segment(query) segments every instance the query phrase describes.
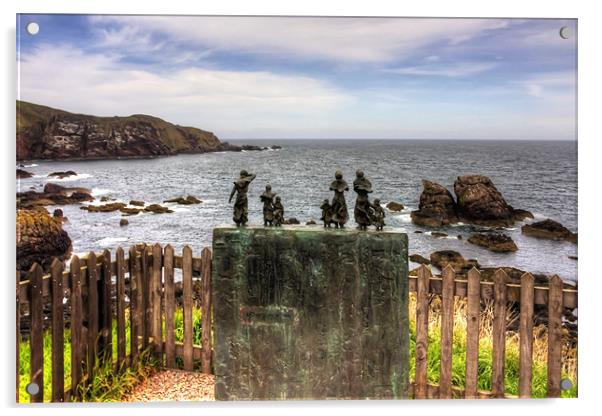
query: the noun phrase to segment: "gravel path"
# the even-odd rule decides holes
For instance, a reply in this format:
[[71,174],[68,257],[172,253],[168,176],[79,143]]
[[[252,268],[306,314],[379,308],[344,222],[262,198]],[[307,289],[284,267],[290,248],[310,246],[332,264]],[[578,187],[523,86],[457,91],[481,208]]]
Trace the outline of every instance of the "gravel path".
[[214,376],[195,372],[189,372],[177,370],[164,370],[159,372],[137,386],[132,393],[123,401],[130,402],[171,401],[214,401]]

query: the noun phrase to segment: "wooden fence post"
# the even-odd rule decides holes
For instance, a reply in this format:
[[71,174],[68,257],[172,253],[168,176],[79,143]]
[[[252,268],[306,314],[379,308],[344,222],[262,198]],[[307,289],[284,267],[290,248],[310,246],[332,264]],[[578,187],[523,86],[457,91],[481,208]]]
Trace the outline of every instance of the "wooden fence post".
[[20,324],[20,274],[17,269],[16,278],[16,337],[16,377],[16,403],[20,403],[20,345],[21,341]]
[[521,278],[520,322],[519,327],[520,356],[519,391],[519,398],[529,398],[532,394],[532,368],[533,328],[534,298],[534,277],[529,273],[524,273]]
[[112,311],[111,286],[111,254],[109,250],[105,249],[102,255],[102,260],[98,285],[99,311],[100,340],[99,344],[99,356],[104,360],[106,359],[112,362]]
[[547,364],[548,366],[547,397],[560,397],[561,390],[560,387],[561,380],[562,356],[562,321],[563,299],[563,283],[559,276],[555,275],[550,279],[549,288],[548,313],[548,359]]
[[97,356],[98,330],[98,281],[97,258],[94,252],[90,252],[87,259],[87,290],[88,294],[87,301],[87,315],[88,319],[87,344],[87,382],[90,383],[94,376],[94,368]]
[[82,353],[84,341],[83,340],[83,325],[82,318],[83,312],[82,297],[81,276],[80,261],[77,256],[73,256],[70,263],[71,292],[70,301],[71,311],[70,316],[71,322],[70,326],[71,334],[71,395],[78,398],[78,386],[82,379],[82,364],[83,358]]
[[478,360],[479,338],[480,290],[480,272],[474,267],[468,272],[467,295],[467,326],[466,349],[466,353],[465,398],[477,398]]
[[126,336],[125,329],[126,325],[125,318],[125,268],[124,251],[120,246],[116,252],[116,298],[117,320],[117,352],[118,368],[121,368],[125,364],[126,358]]
[[192,315],[192,251],[189,246],[185,246],[183,250],[183,264],[182,268],[183,274],[183,313],[184,335],[183,355],[184,357],[184,370],[191,371],[193,370],[193,330],[192,326],[193,322]]
[[453,337],[454,311],[454,299],[455,273],[453,268],[449,264],[442,270],[442,298],[441,321],[441,349],[440,372],[440,383],[439,398],[444,399],[450,399],[452,396],[452,359]]
[[202,369],[204,374],[212,374],[211,362],[212,350],[212,298],[211,291],[212,255],[211,250],[206,247],[201,251],[201,262],[202,268],[201,275],[202,279],[201,283],[202,297],[202,350],[201,354],[202,358]]
[[30,397],[30,402],[43,402],[44,382],[44,354],[43,331],[43,303],[42,280],[42,269],[39,264],[34,263],[29,272],[30,303],[29,307],[30,319],[30,383],[36,383],[39,388],[38,393]]
[[506,322],[506,308],[507,304],[506,283],[508,278],[506,273],[502,269],[498,269],[493,276],[494,282],[494,312],[492,342],[493,351],[492,362],[492,389],[493,397],[502,398],[505,396],[505,344]]
[[175,345],[174,322],[175,300],[174,273],[174,251],[172,245],[166,245],[164,252],[164,278],[165,282],[164,293],[165,315],[166,338],[165,343],[165,364],[167,368],[175,368]]
[[153,348],[156,355],[160,362],[162,362],[162,319],[161,314],[162,270],[161,266],[162,260],[162,247],[158,244],[153,245],[153,256],[151,286],[151,305],[152,309],[151,324],[151,334],[153,338]]
[[132,246],[129,251],[129,267],[130,285],[129,289],[130,309],[130,362],[132,366],[137,365],[139,352],[138,345],[138,338],[140,334],[140,302],[141,292],[139,284],[140,284],[140,263],[138,259],[137,251],[135,246]]
[[52,402],[64,402],[65,398],[64,377],[64,320],[63,301],[64,297],[63,282],[63,263],[54,257],[51,267],[51,297],[52,341]]
[[429,284],[429,280],[431,276],[431,272],[426,266],[422,265],[418,270],[417,285],[417,293],[416,297],[417,301],[416,312],[416,344],[415,351],[416,359],[415,382],[415,399],[423,399],[427,397],[427,375],[428,359],[427,355],[428,347],[428,317],[429,307],[428,302]]
[[143,350],[147,348],[149,344],[149,339],[151,332],[151,315],[152,309],[150,303],[150,273],[151,275],[150,258],[146,245],[145,244],[141,250],[141,259],[142,263],[141,274],[141,303],[142,331],[142,348]]

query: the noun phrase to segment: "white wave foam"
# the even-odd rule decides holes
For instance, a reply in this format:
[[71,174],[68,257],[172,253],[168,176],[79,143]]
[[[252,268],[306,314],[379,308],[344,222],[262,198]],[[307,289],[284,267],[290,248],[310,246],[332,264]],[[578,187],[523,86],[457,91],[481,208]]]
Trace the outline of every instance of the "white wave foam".
[[51,177],[48,178],[48,181],[57,182],[68,182],[73,181],[90,178],[94,176],[93,175],[85,173],[81,173],[83,174],[79,174],[66,177],[65,178]]
[[98,188],[92,188],[91,195],[95,197],[109,194],[112,192],[114,192],[110,189]]
[[96,242],[99,246],[103,247],[107,247],[110,246],[115,243],[124,242],[128,240],[128,238],[126,237],[106,237]]
[[27,168],[36,167],[39,165],[37,164],[34,163],[34,164],[23,165],[23,168]]
[[171,209],[175,212],[189,212],[190,210],[189,208],[185,208],[177,206],[170,206],[170,210]]

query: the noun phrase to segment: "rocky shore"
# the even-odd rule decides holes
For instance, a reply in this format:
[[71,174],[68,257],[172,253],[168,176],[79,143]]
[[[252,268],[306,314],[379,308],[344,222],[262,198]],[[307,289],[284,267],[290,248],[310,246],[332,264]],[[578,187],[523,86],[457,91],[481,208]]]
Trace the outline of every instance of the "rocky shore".
[[16,144],[17,160],[49,159],[56,160],[77,160],[165,156],[186,153],[200,153],[224,151],[257,151],[281,148],[278,146],[236,145],[220,141],[213,133],[196,128],[176,125],[155,117],[146,115],[134,115],[126,117],[100,117],[71,113],[61,110],[17,100],[17,113],[20,117],[17,121]]

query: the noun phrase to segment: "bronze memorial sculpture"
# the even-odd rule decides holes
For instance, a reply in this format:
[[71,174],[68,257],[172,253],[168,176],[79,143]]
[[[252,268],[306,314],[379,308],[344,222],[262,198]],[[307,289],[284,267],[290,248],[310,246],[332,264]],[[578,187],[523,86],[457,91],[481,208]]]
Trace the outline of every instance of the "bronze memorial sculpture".
[[274,225],[277,226],[281,226],[284,221],[284,210],[282,202],[281,204],[281,200],[280,196],[276,196],[275,201],[273,205],[273,211]]
[[234,206],[233,220],[237,226],[245,226],[248,220],[248,200],[247,195],[249,184],[255,179],[256,175],[254,174],[250,174],[245,170],[241,170],[240,177],[234,184],[229,200],[229,204],[236,193],[236,198]]
[[349,190],[348,186],[345,180],[343,180],[342,171],[338,170],[335,173],[335,179],[330,186],[330,190],[334,191],[334,195],[331,206],[332,223],[333,221],[336,228],[343,228],[348,219],[348,214],[347,207],[344,195],[344,192]]
[[272,226],[274,221],[274,198],[276,194],[272,190],[271,185],[268,184],[264,193],[259,197],[263,203],[263,210],[264,226]]
[[332,216],[332,208],[328,199],[324,199],[324,200],[320,208],[322,211],[322,216],[320,219],[324,222],[324,226],[326,229],[326,227],[330,228],[331,224],[333,223]]
[[373,216],[374,215],[373,210],[368,198],[368,194],[372,192],[372,186],[370,181],[364,176],[364,172],[359,168],[356,172],[356,178],[353,183],[353,190],[357,193],[357,197],[354,212],[354,216],[359,229],[366,230],[368,226],[372,224]]
[[372,207],[374,211],[373,218],[373,225],[377,226],[376,227],[376,230],[382,230],[385,224],[384,220],[385,216],[385,212],[381,205],[380,204],[380,199],[374,199],[373,204],[371,204],[371,208]]

